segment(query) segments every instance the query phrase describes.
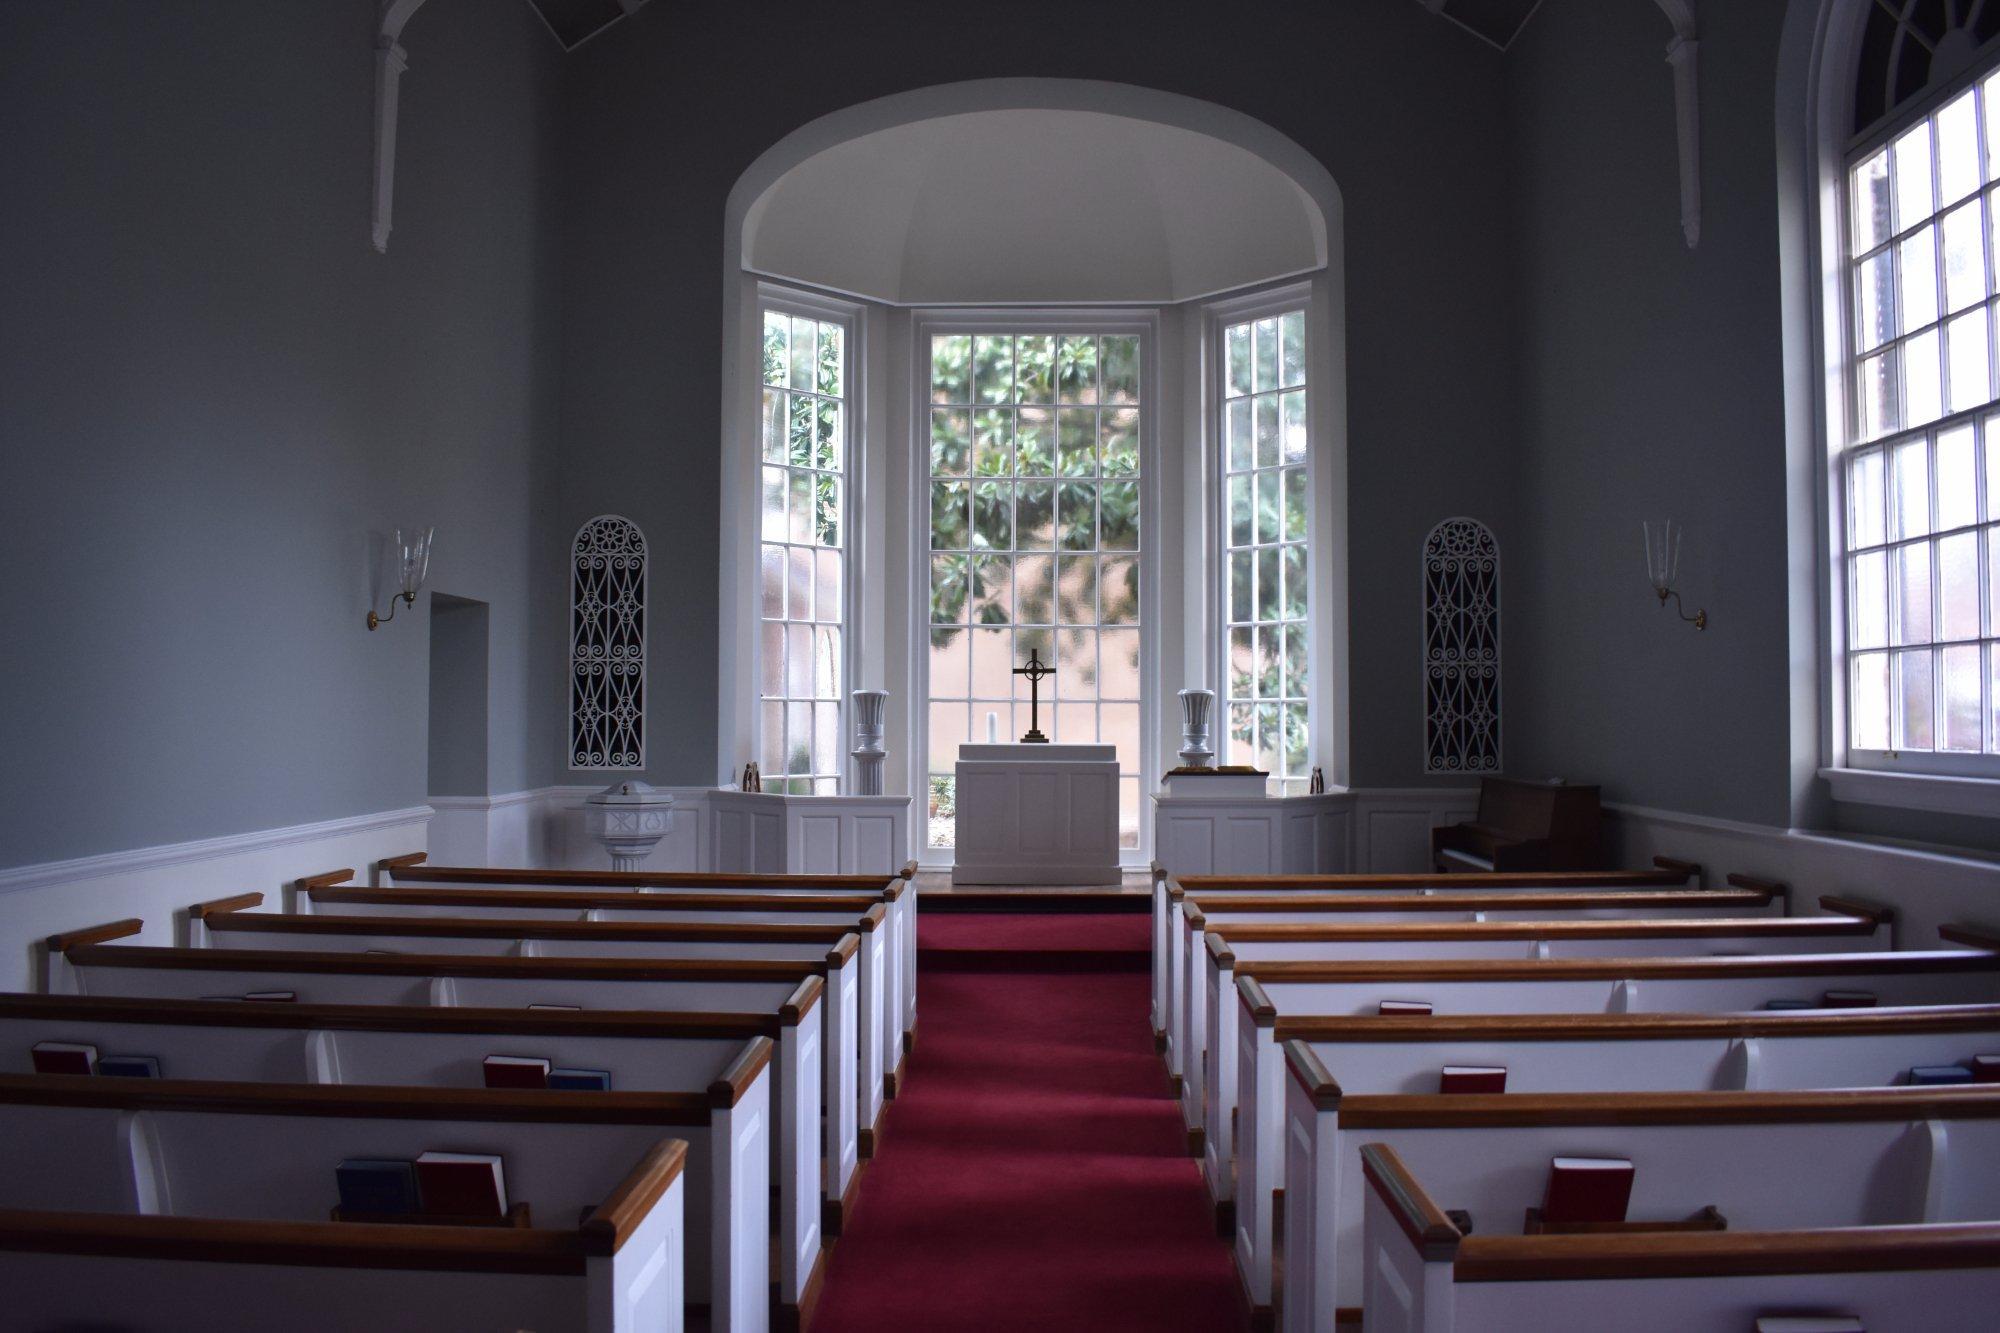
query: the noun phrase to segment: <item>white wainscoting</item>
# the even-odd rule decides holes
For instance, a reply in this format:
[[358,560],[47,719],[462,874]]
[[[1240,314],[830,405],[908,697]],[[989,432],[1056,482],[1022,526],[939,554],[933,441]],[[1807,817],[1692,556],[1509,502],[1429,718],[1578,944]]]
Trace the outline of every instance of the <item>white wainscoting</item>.
[[[706,870],[718,872],[818,874],[893,873],[908,861],[911,798],[904,796],[793,796],[712,788],[664,787],[675,799],[672,830],[641,865],[646,870]],[[536,854],[525,860],[474,863],[608,869],[607,854],[583,831],[583,800],[598,788],[580,785],[546,788],[532,794],[538,832],[528,840]]]
[[1288,798],[1154,796],[1155,844],[1158,862],[1174,874],[1310,874],[1419,872],[1428,869],[1430,829],[1469,818],[1477,804],[1476,788],[1356,789]]
[[132,942],[165,945],[181,942],[183,911],[193,903],[253,891],[264,892],[268,909],[281,908],[283,886],[303,876],[352,867],[361,880],[379,858],[427,849],[428,805],[393,811],[0,870],[0,990],[33,990],[42,986],[40,945],[49,935],[129,917],[141,918],[145,927]]
[[1898,907],[1897,948],[1938,948],[1937,926],[1955,921],[2000,927],[2000,863],[1942,849],[1865,841],[1814,832],[1723,820],[1637,806],[1607,805],[1606,844],[1617,865],[1645,866],[1655,854],[1701,863],[1708,886],[1722,885],[1730,872],[1778,880],[1791,886],[1794,913],[1813,914],[1820,894],[1843,894],[1887,903]]

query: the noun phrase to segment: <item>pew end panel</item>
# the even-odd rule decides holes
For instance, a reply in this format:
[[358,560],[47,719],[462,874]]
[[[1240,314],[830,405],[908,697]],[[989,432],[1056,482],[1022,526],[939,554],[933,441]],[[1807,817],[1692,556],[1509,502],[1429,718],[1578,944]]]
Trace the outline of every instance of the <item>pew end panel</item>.
[[586,1216],[580,1228],[586,1249],[587,1314],[589,1333],[657,1328],[677,1333],[682,1327],[687,1299],[683,1261],[686,1238],[684,1166],[689,1145],[683,1140],[667,1140],[656,1146],[612,1196]]
[[83,994],[83,980],[75,971],[71,951],[139,935],[145,925],[140,918],[127,918],[79,930],[51,935],[41,943],[43,991],[50,994]]
[[1455,1328],[1453,1266],[1465,1237],[1407,1171],[1393,1149],[1384,1143],[1365,1145],[1359,1163],[1367,1185],[1364,1220],[1368,1259],[1361,1304],[1370,1329],[1398,1333],[1438,1333]]
[[184,943],[189,948],[213,947],[216,943],[212,924],[219,919],[239,913],[254,912],[263,906],[266,896],[260,892],[248,892],[191,904],[181,915],[184,922]]

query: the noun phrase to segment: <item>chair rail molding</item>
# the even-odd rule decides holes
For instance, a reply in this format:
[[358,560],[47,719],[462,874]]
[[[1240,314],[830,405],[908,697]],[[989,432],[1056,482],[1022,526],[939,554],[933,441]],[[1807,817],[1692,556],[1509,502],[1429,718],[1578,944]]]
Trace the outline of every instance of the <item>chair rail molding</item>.
[[372,240],[377,251],[385,253],[392,224],[398,105],[400,79],[407,66],[407,54],[400,44],[400,33],[425,0],[379,0],[376,57],[373,179]]
[[1701,225],[1701,192],[1698,57],[1699,46],[1694,0],[1655,0],[1674,28],[1675,36],[1668,46],[1666,58],[1673,71],[1679,157],[1681,224],[1689,249],[1699,244]]

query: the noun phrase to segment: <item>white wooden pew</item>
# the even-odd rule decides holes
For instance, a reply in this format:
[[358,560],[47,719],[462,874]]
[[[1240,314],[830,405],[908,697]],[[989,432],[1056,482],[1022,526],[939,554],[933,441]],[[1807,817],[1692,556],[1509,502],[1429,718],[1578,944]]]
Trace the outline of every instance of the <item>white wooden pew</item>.
[[1655,856],[1654,869],[1640,871],[1459,873],[1366,875],[1172,876],[1156,862],[1153,867],[1152,910],[1153,1021],[1156,1044],[1163,1049],[1171,1076],[1183,1076],[1183,1063],[1175,1048],[1175,1014],[1169,996],[1184,993],[1183,959],[1176,961],[1174,944],[1182,938],[1182,924],[1175,920],[1179,903],[1188,891],[1203,896],[1266,897],[1295,894],[1321,896],[1346,893],[1393,894],[1624,891],[1699,889],[1702,869],[1696,864]]
[[1188,976],[1191,953],[1209,928],[1262,923],[1356,924],[1375,921],[1506,921],[1560,917],[1566,919],[1667,918],[1789,914],[1789,888],[1782,883],[1731,874],[1728,888],[1497,890],[1428,889],[1415,892],[1385,893],[1365,891],[1257,893],[1236,890],[1191,892],[1172,888],[1170,921],[1175,934],[1168,959],[1168,972]]
[[[1360,1215],[1354,1198],[1331,1187],[1340,1171],[1352,1177],[1356,1162],[1333,1163],[1332,1153],[1354,1151],[1356,1137],[1340,1135],[1342,1108],[1375,1096],[1435,1096],[1444,1064],[1504,1067],[1508,1094],[1803,1090],[1904,1084],[1912,1065],[1963,1065],[1975,1054],[2000,1054],[2000,1004],[1949,1008],[1705,1015],[1490,1015],[1465,1018],[1343,1018],[1311,1020],[1311,1037],[1284,1041],[1286,1068],[1282,1207],[1285,1258],[1281,1307],[1286,1330],[1330,1328],[1341,1304],[1335,1276],[1360,1260]],[[1311,1237],[1309,1250],[1293,1238]]]
[[818,1286],[827,1209],[822,1204],[821,1101],[821,977],[806,979],[776,1013],[582,1013],[192,1000],[121,1000],[71,996],[0,994],[0,1074],[33,1073],[32,1047],[43,1041],[89,1044],[102,1054],[137,1053],[155,1057],[164,1078],[218,1081],[425,1087],[483,1087],[482,1061],[494,1053],[546,1057],[557,1067],[605,1068],[619,1091],[708,1093],[753,1038],[774,1042],[772,1114],[780,1217],[779,1303],[794,1323]]
[[528,1326],[550,1333],[673,1333],[683,1328],[685,1274],[683,1266],[685,1140],[663,1138],[573,1230],[256,1220],[0,1208],[0,1282],[6,1286],[9,1319],[32,1328],[127,1328],[137,1313],[154,1333],[256,1333],[280,1325],[291,1333],[344,1333],[355,1328],[401,1333]]
[[[701,922],[751,924],[844,924],[853,930],[881,928],[883,988],[881,1049],[884,1053],[885,1096],[895,1096],[904,1046],[904,991],[914,989],[913,951],[905,958],[899,935],[909,917],[901,899],[914,897],[900,878],[866,892],[813,892],[806,888],[717,890],[633,888],[493,888],[453,885],[368,889],[327,882],[353,873],[343,870],[302,879],[291,896],[295,913],[356,916],[398,915],[613,922]],[[879,918],[869,915],[878,902],[883,910]]]
[[1234,1127],[1229,1164],[1235,1196],[1235,1246],[1241,1273],[1255,1306],[1270,1305],[1273,1202],[1283,1158],[1284,1040],[1312,1036],[1311,1022],[1318,1017],[1374,1015],[1383,999],[1411,999],[1432,1003],[1438,1015],[1562,1013],[1715,1013],[1757,1011],[1775,999],[1820,1003],[1827,990],[1866,991],[1888,1006],[2000,1003],[2000,954],[1976,950],[1753,957],[1578,958],[1537,960],[1370,961],[1334,964],[1285,961],[1244,965],[1236,979],[1236,1116],[1217,1119]]
[[1430,959],[1527,957],[1531,958],[1750,955],[1807,952],[1889,950],[1894,914],[1886,909],[1826,896],[1821,906],[1850,912],[1814,917],[1768,917],[1582,920],[1564,919],[1469,923],[1395,922],[1356,926],[1273,924],[1222,926],[1207,931],[1190,984],[1198,991],[1198,1017],[1189,1026],[1190,1048],[1201,1050],[1184,1081],[1183,1112],[1190,1127],[1190,1145],[1204,1158],[1218,1198],[1224,1198],[1230,1143],[1228,1119],[1236,1106],[1234,1025],[1228,1022],[1235,1004],[1234,977],[1238,969],[1285,961],[1332,962],[1403,957]]
[[529,957],[819,960],[837,943],[858,934],[857,1097],[860,1122],[872,1142],[883,1108],[886,1068],[886,909],[875,903],[855,924],[789,925],[684,922],[648,923],[483,919],[469,917],[323,916],[252,911],[263,895],[247,894],[195,905],[188,912],[189,942],[196,947],[408,953],[456,953]]
[[[1369,1114],[1378,1124],[1354,1157],[1352,1192],[1365,1217],[1361,1259],[1346,1274],[1368,1333],[1521,1333],[1558,1328],[1674,1333],[1695,1329],[1748,1329],[1760,1315],[1812,1311],[1856,1315],[1871,1333],[1990,1328],[2000,1285],[2000,1130],[2000,1093],[1990,1087],[1782,1094],[1730,1093],[1423,1099],[1444,1111],[1414,1118],[1386,1097]],[[1551,1156],[1573,1153],[1631,1158],[1636,1169],[1629,1215],[1634,1221],[1678,1221],[1713,1205],[1727,1222],[1727,1230],[1523,1235],[1523,1215],[1539,1201]],[[1474,1233],[1466,1236],[1445,1210],[1469,1211]]]
[[[1330,951],[1305,946],[1328,937],[1312,932],[1260,931],[1251,927],[1290,925],[1342,926],[1401,922],[1447,924],[1565,920],[1687,919],[1784,915],[1789,895],[1783,885],[1732,875],[1733,888],[1722,890],[1565,890],[1560,892],[1488,890],[1468,893],[1438,890],[1414,894],[1365,893],[1257,895],[1235,892],[1215,894],[1182,893],[1174,899],[1168,965],[1174,1047],[1182,1054],[1179,1090],[1190,1131],[1204,1126],[1202,1084],[1210,1029],[1207,994],[1214,982],[1203,940],[1212,929],[1244,942],[1291,937],[1297,956],[1346,955],[1357,950],[1351,943]],[[1893,943],[1893,913],[1830,897],[1848,912],[1880,913],[1885,948]],[[1412,956],[1458,956],[1455,946],[1440,943],[1436,948],[1411,949]],[[1286,957],[1288,948],[1259,945],[1242,951],[1248,956]],[[1563,945],[1550,951],[1558,955],[1575,950]],[[1473,948],[1470,956],[1485,956],[1481,947]]]
[[[709,1307],[714,1328],[760,1333],[769,1327],[769,1043],[760,1036],[747,1044],[708,1093],[586,1093],[275,1085],[37,1075],[0,1077],[0,1209],[225,1218],[281,1224],[326,1224],[338,1202],[335,1168],[345,1158],[411,1158],[432,1150],[499,1154],[510,1203],[527,1206],[525,1222],[571,1233],[586,1212],[611,1195],[664,1136],[684,1140],[682,1266],[686,1304]],[[668,1265],[658,1241],[631,1282],[642,1293],[650,1279],[644,1269]]]
[[791,1056],[781,1015],[801,1003],[803,987],[823,982],[822,1105],[825,1109],[823,1187],[828,1203],[824,1227],[835,1235],[852,1204],[861,1160],[873,1152],[874,1127],[861,1128],[857,1078],[858,938],[850,935],[818,963],[765,960],[530,959],[457,955],[374,955],[334,952],[165,948],[108,942],[138,933],[142,923],[134,919],[52,937],[47,943],[48,989],[52,994],[177,999],[290,991],[304,1004],[502,1009],[542,1006],[599,1011],[673,1011],[762,1014],[779,1023],[780,1082]]
[[915,860],[888,875],[794,875],[697,872],[626,872],[430,866],[425,853],[412,853],[377,863],[376,884],[387,887],[440,887],[445,886],[633,889],[648,892],[752,891],[779,894],[878,890],[884,893],[891,907],[888,938],[889,956],[899,962],[888,983],[895,991],[888,1014],[901,1017],[884,1068],[892,1083],[900,1079],[902,1057],[914,1046],[917,1016],[916,990],[918,898]]

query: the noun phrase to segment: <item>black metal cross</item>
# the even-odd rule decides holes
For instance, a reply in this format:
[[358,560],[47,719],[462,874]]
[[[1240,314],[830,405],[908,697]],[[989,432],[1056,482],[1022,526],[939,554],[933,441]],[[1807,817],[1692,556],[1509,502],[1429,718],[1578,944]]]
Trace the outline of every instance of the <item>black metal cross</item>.
[[1026,676],[1031,686],[1031,725],[1029,731],[1020,738],[1021,743],[1048,743],[1048,738],[1039,729],[1039,686],[1042,680],[1057,673],[1056,668],[1040,662],[1038,648],[1032,650],[1029,665],[1013,670],[1013,674]]

